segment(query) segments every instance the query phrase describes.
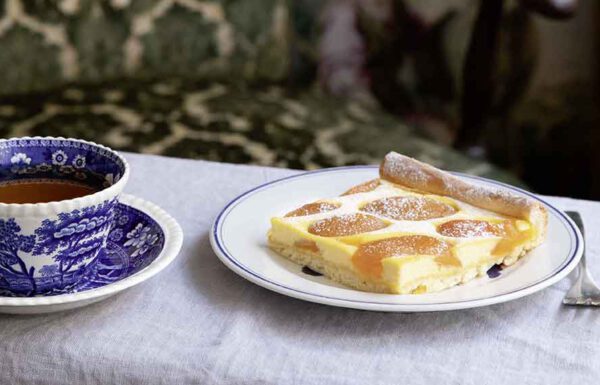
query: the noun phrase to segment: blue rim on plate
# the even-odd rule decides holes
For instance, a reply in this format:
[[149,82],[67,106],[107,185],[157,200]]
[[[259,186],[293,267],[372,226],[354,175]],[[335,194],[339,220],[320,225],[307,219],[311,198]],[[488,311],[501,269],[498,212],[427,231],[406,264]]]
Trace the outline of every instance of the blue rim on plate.
[[[568,258],[549,275],[535,282],[495,296],[461,301],[412,304],[354,300],[317,294],[297,289],[269,279],[263,275],[251,269],[240,262],[230,253],[222,239],[222,225],[230,212],[239,204],[252,195],[271,185],[309,176],[338,171],[358,169],[378,169],[378,166],[344,166],[306,172],[282,178],[259,185],[239,195],[227,204],[216,217],[211,230],[211,243],[218,257],[229,267],[234,266],[254,278],[253,282],[268,289],[297,298],[314,302],[327,304],[324,300],[347,303],[338,305],[349,307],[353,304],[378,305],[388,308],[401,307],[410,307],[414,305],[425,308],[443,305],[461,305],[456,309],[474,307],[485,300],[489,304],[503,302],[499,299],[524,291],[523,297],[536,291],[528,291],[556,276],[566,275],[565,269],[569,267],[574,268],[573,263],[580,258],[582,251],[581,235],[579,230],[568,216],[544,200],[525,190],[500,182],[476,176],[456,172],[452,174],[465,178],[481,181],[515,191],[530,197],[542,203],[567,225],[570,230],[569,234],[571,243],[570,248],[571,252]],[[284,289],[279,292],[276,288]],[[231,269],[238,273],[236,269]]]

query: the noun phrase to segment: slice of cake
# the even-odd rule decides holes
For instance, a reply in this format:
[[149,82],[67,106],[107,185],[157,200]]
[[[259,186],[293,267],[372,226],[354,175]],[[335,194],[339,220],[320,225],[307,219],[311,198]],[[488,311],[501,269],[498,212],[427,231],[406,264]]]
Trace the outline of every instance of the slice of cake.
[[364,291],[407,294],[438,291],[470,280],[484,273],[495,264],[510,265],[544,241],[547,224],[546,208],[537,201],[502,190],[468,183],[457,177],[411,158],[392,152],[387,155],[381,165],[379,178],[351,188],[340,196],[308,203],[281,216],[270,219],[272,226],[268,236],[269,246],[278,253],[301,265],[305,265],[337,282]]

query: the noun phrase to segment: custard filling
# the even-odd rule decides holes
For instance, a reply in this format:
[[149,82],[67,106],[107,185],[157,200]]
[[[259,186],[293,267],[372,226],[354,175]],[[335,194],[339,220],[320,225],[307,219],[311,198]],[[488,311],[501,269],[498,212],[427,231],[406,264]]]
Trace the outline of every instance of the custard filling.
[[283,217],[273,218],[269,238],[270,244],[290,247],[304,254],[320,258],[338,267],[353,270],[361,280],[383,284],[393,292],[424,292],[472,278],[484,269],[509,257],[518,258],[536,236],[535,228],[527,221],[509,217],[471,206],[463,202],[447,197],[424,193],[377,179],[375,179],[349,189],[340,197],[309,203],[289,212]]

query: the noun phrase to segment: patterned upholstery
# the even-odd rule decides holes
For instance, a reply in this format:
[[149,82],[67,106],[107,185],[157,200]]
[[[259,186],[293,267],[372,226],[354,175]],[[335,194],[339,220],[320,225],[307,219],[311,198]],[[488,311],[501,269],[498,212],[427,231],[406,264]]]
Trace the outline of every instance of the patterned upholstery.
[[0,66],[4,69],[0,75],[0,94],[22,93],[54,87],[70,82],[96,82],[127,77],[139,78],[171,75],[218,78],[233,77],[246,80],[280,81],[288,76],[291,39],[289,7],[284,0],[236,0],[232,1],[164,0],[160,1],[142,0],[79,0],[45,1],[0,0]]
[[122,150],[222,161],[308,169],[330,166],[378,162],[387,151],[394,149],[443,167],[515,182],[513,178],[484,162],[474,161],[429,140],[420,132],[380,109],[373,100],[336,98],[326,94],[316,85],[319,30],[318,21],[323,2],[312,0],[229,0],[213,1],[191,0],[72,0],[50,1],[0,0],[0,101],[0,134],[4,137],[28,135],[59,135],[93,140]]

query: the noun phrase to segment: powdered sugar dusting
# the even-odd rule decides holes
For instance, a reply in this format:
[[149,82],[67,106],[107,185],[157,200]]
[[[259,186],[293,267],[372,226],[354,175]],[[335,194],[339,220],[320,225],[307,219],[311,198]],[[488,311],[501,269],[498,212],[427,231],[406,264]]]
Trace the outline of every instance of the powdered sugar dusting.
[[353,187],[342,194],[341,196],[353,195],[354,194],[369,192],[374,190],[378,187],[380,186],[381,182],[379,178],[377,178],[358,185]]
[[353,235],[368,232],[379,230],[388,226],[390,224],[376,217],[365,214],[355,213],[353,214],[341,215],[319,220],[311,224],[308,229],[308,232],[317,235],[327,237],[333,237]]
[[509,191],[489,186],[478,185],[470,184],[460,181],[460,185],[454,181],[451,183],[444,179],[444,184],[450,194],[463,194],[472,200],[479,201],[487,201],[491,202],[496,201],[510,201],[517,205],[525,205],[528,203],[528,199],[513,193]]
[[455,220],[446,222],[438,226],[438,232],[442,235],[449,237],[465,238],[484,237],[494,237],[502,235],[502,228],[483,220]]
[[433,255],[438,256],[447,254],[451,250],[451,245],[447,242],[429,236],[419,235],[411,235],[407,236],[395,237],[370,242],[361,245],[359,249],[359,253],[365,254],[370,256],[387,257],[409,255]]
[[342,204],[335,202],[319,201],[304,205],[301,207],[286,214],[285,217],[294,217],[312,215],[332,211],[340,207]]
[[382,177],[418,190],[427,191],[446,196],[450,196],[474,205],[502,213],[506,215],[528,219],[528,215],[535,203],[530,199],[513,193],[507,190],[490,186],[467,183],[452,175],[416,160],[397,153],[392,152],[387,154],[381,168]]
[[384,175],[400,175],[416,184],[423,184],[427,183],[431,180],[432,176],[430,175],[412,159],[394,152],[387,154],[384,161],[383,166]]
[[[377,185],[375,189],[354,194],[334,197],[303,206],[292,213],[311,205],[318,204],[318,209],[286,216],[286,221],[294,223],[298,228],[316,235],[327,237],[345,236],[373,232],[393,234],[413,234],[443,239],[438,227],[444,223],[454,220],[482,220],[495,222],[504,219],[510,219],[510,216],[502,215],[490,209],[474,206],[459,197],[456,199],[436,198],[436,195],[453,195],[433,192],[426,194],[418,192],[426,190],[410,185],[397,183],[387,178],[368,181],[357,186]],[[408,159],[418,165],[411,168],[424,170],[422,174],[415,171],[418,179],[426,178],[426,173],[430,173],[438,181],[435,185],[449,190],[458,189],[463,195],[476,196],[493,196],[491,189],[465,183],[460,179],[406,157],[391,154],[386,157],[386,163],[389,158]],[[468,243],[470,238],[497,236],[494,230],[481,224],[467,230],[464,223],[457,222],[456,228],[446,230],[449,237],[453,237],[452,244]],[[522,199],[517,196],[498,189],[498,196]],[[404,163],[400,160],[396,160],[396,166]],[[445,180],[446,176],[454,179]],[[455,187],[462,184],[462,189]]]
[[383,198],[369,203],[362,207],[361,211],[372,213],[396,220],[417,221],[425,220],[442,217],[454,214],[457,211],[452,207],[448,205],[429,198],[414,196],[397,196]]

